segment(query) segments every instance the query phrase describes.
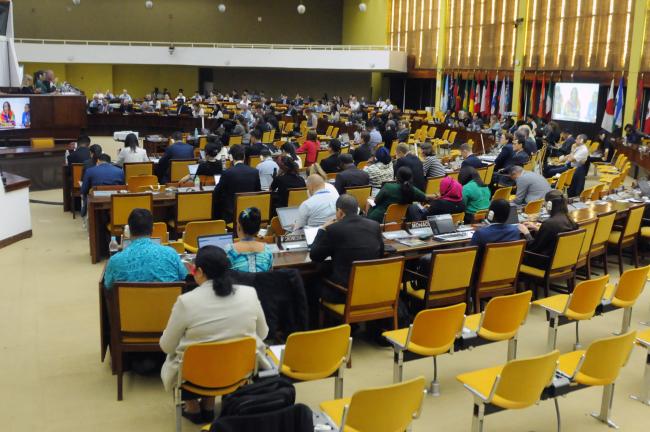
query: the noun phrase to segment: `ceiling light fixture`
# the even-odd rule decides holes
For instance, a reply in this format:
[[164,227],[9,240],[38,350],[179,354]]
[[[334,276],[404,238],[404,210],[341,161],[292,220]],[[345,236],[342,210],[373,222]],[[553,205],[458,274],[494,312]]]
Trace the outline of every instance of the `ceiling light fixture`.
[[153,1],[151,0],[146,0],[145,3],[145,7],[148,9],[152,9],[153,7]]
[[365,2],[362,2],[358,5],[360,12],[366,12],[367,8],[367,6]]
[[222,3],[220,3],[217,7],[218,11],[221,13],[225,13],[226,9],[226,5]]
[[306,12],[306,8],[304,4],[300,3],[297,7],[297,10],[298,14],[302,15]]

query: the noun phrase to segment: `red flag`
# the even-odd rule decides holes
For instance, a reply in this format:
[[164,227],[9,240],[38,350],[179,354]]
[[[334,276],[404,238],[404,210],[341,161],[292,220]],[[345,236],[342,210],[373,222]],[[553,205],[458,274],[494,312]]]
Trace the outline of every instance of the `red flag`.
[[644,125],[644,133],[649,134],[650,134],[650,101],[649,99],[648,104],[646,109],[646,113]]
[[455,101],[454,107],[454,111],[458,112],[460,109],[460,103],[461,103],[459,95],[459,84],[460,76],[458,76],[454,84],[454,90],[453,95],[454,93],[454,103]]
[[642,106],[644,91],[644,83],[642,77],[638,82],[636,102],[634,118],[635,119],[634,126],[637,129],[641,129],[642,123],[641,119],[642,113]]
[[601,124],[602,128],[609,132],[613,132],[614,120],[615,110],[614,87],[614,79],[612,79],[608,94],[606,101],[606,105],[605,110]]
[[545,102],[546,98],[545,96],[546,92],[545,83],[545,75],[543,75],[541,90],[538,109],[537,112],[537,116],[540,118],[544,118],[545,112]]
[[488,76],[486,74],[486,80],[487,82],[485,88],[484,87],[483,98],[481,104],[481,113],[485,116],[491,115],[490,114],[490,110],[491,104],[490,106],[491,91],[492,93],[491,87],[491,83]]
[[530,98],[527,111],[529,111],[525,114],[529,114],[529,113],[533,114],[535,111],[537,92],[537,79],[536,74],[535,74],[532,81]]

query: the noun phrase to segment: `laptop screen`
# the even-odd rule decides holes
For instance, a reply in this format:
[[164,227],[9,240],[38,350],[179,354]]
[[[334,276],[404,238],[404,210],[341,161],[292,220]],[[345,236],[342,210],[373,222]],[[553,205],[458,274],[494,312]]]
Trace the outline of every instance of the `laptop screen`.
[[316,227],[306,227],[304,229],[305,237],[308,247],[309,245],[310,248],[313,243],[320,228]]
[[199,249],[205,246],[209,246],[210,245],[219,247],[225,250],[227,246],[233,243],[233,234],[220,234],[222,235],[217,235],[201,236],[197,238],[198,247]]
[[506,221],[506,224],[518,224],[519,222],[517,207],[516,205],[512,204],[510,204],[510,209],[509,213],[508,218]]
[[286,230],[292,230],[294,225],[298,218],[299,214],[298,207],[285,207],[283,208],[278,208],[276,209],[278,217],[282,226]]
[[200,164],[191,164],[193,165],[188,165],[189,174],[193,176],[196,175],[199,165]]
[[447,214],[443,215],[438,215],[426,217],[430,225],[434,235],[446,234],[456,232],[456,226],[453,221],[451,214]]

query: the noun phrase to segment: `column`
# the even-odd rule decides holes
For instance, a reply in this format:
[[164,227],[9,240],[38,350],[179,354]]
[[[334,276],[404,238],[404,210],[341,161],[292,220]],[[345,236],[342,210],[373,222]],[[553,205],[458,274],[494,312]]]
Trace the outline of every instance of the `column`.
[[623,124],[634,124],[634,115],[638,85],[638,81],[641,58],[643,54],[645,30],[645,22],[647,6],[647,0],[634,0],[632,15],[633,20],[632,27],[630,53],[626,92],[625,96],[624,119]]
[[518,19],[523,20],[518,24],[516,33],[515,48],[514,72],[513,79],[512,104],[511,111],[518,115],[520,110],[521,100],[522,78],[528,21],[528,0],[519,0],[518,5],[518,11],[517,15]]
[[436,79],[435,106],[435,111],[439,110],[441,106],[443,79],[444,81],[444,72],[447,42],[447,27],[449,20],[449,0],[442,0],[440,3],[440,24],[438,30],[437,60],[436,69]]

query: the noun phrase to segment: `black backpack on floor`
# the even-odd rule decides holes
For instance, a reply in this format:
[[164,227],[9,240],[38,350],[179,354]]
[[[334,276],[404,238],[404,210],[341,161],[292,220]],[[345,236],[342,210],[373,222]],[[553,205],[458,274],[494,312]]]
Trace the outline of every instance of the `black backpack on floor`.
[[295,387],[290,381],[280,376],[275,376],[260,380],[251,384],[243,386],[229,395],[223,396],[220,417],[250,415],[270,412],[294,405],[295,401]]

